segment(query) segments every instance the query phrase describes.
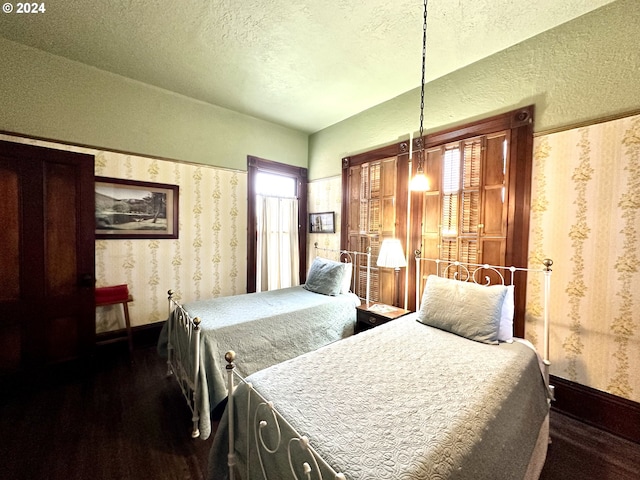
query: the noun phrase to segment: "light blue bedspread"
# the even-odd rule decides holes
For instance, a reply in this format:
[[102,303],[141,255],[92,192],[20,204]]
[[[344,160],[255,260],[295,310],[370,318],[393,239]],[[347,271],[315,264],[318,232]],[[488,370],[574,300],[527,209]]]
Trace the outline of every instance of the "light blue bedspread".
[[[183,306],[192,316],[201,318],[200,367],[198,392],[199,401],[201,438],[207,439],[211,432],[210,411],[227,396],[224,355],[227,350],[234,350],[243,361],[239,371],[245,376],[270,366],[314,350],[340,339],[353,335],[356,318],[356,307],[360,302],[356,295],[350,294],[327,296],[311,292],[300,286],[278,290],[224,297],[188,303]],[[184,338],[180,337],[172,342],[180,344],[175,352],[187,357],[180,360],[185,364],[190,365]],[[164,326],[157,348],[161,354],[166,354],[167,342],[167,325]]]
[[[542,424],[548,412],[546,389],[535,352],[522,343],[486,345],[417,322],[413,314],[253,374],[247,380],[276,407],[299,433],[308,437],[312,445],[335,471],[344,473],[347,480],[400,479],[514,480],[524,476]],[[256,452],[250,455],[251,474],[246,476],[247,446],[259,443],[255,436],[258,429],[270,448],[275,448],[274,420],[266,407],[256,413],[259,402],[242,383],[234,395],[237,421],[235,432],[239,479],[263,479]],[[218,427],[209,458],[209,480],[227,479],[228,427],[226,413]],[[293,479],[287,459],[289,427],[280,421],[282,435],[279,451],[285,456],[273,456],[260,449],[270,479]],[[322,467],[324,479],[335,478]],[[268,427],[259,428],[258,423],[264,419]],[[243,357],[238,355],[237,366],[243,365]]]

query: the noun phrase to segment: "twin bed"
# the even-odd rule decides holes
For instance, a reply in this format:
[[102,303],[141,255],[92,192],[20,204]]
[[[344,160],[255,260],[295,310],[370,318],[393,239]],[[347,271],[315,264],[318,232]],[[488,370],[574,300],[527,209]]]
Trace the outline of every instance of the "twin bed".
[[[424,290],[415,293],[421,302],[417,312],[368,331],[328,345],[258,371],[235,385],[235,353],[227,352],[228,391],[232,392],[212,445],[209,462],[209,479],[415,479],[537,479],[544,463],[548,439],[548,412],[553,390],[548,384],[548,342],[541,357],[524,339],[501,338],[500,325],[513,321],[512,299],[514,276],[544,274],[544,306],[545,332],[547,336],[550,260],[543,269],[533,270],[438,262],[429,272]],[[423,259],[417,259],[418,279]]]
[[364,301],[368,301],[368,284],[370,264],[370,253],[339,251],[319,248],[316,244],[316,255],[305,285],[270,291],[217,298],[180,304],[175,300],[173,292],[169,292],[170,314],[158,341],[158,351],[167,357],[169,373],[176,378],[192,413],[193,437],[208,438],[211,432],[211,412],[227,395],[223,355],[228,350],[234,347],[243,360],[239,368],[241,374],[245,376],[352,335],[356,320],[356,307],[362,301],[354,292],[360,284],[365,285]]

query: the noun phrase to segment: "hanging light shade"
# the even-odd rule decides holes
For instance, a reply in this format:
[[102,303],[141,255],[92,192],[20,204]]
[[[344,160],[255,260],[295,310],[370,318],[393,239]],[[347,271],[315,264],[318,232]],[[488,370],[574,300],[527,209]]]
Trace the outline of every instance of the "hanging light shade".
[[417,149],[416,155],[417,159],[417,164],[416,173],[411,180],[409,188],[413,191],[427,191],[430,187],[428,179],[424,172],[424,148],[423,131],[424,109],[425,68],[426,52],[427,17],[427,6],[428,0],[424,0],[423,27],[422,60],[421,100],[420,105],[420,117],[419,136],[416,141]]
[[410,189],[413,191],[428,191],[430,188],[430,184],[428,179],[420,165],[419,164],[415,175],[412,178],[410,182]]

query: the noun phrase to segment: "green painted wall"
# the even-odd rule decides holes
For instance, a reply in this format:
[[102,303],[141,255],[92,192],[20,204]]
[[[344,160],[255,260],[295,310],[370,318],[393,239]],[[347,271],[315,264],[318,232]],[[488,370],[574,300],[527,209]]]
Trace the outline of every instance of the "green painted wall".
[[308,139],[307,134],[179,95],[9,41],[0,37],[0,131],[49,139],[66,143],[206,164],[235,169],[246,170],[246,156],[252,155],[297,166],[307,167]]
[[[245,170],[247,154],[300,166],[309,166],[310,180],[339,175],[342,157],[408,138],[410,132],[417,133],[419,120],[419,88],[312,135],[260,120],[137,82],[0,38],[0,131],[45,138],[61,142]],[[536,108],[534,129],[538,132],[640,109],[640,0],[619,0],[598,10],[428,84],[426,90],[425,131],[434,131],[534,103]]]
[[[620,0],[428,84],[425,91],[425,132],[435,131],[535,103],[534,131],[538,132],[640,110],[640,0]],[[309,142],[309,179],[316,179],[340,175],[343,157],[408,138],[410,132],[417,133],[419,125],[419,88],[312,135]],[[416,62],[421,61],[417,51]]]

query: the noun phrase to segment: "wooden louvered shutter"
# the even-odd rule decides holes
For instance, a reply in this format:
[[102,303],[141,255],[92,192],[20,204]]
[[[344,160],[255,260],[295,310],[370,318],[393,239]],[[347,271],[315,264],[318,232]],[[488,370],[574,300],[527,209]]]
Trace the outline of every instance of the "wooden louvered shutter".
[[462,153],[461,166],[461,180],[462,188],[461,192],[460,227],[458,245],[458,254],[457,259],[463,262],[478,263],[478,240],[480,212],[480,198],[482,151],[483,137],[464,140],[459,148]]
[[479,223],[480,189],[480,182],[481,160],[482,147],[480,138],[463,142],[462,194],[461,223],[460,235],[476,235]]
[[369,173],[369,192],[368,196],[369,200],[369,209],[368,226],[367,231],[371,234],[376,234],[380,232],[381,226],[381,213],[380,190],[380,163],[376,164],[373,164],[368,167]]
[[[363,252],[370,248],[371,255],[370,296],[371,301],[382,301],[388,303],[393,302],[393,271],[388,269],[379,269],[376,265],[376,261],[383,238],[395,236],[397,173],[397,157],[390,157],[349,167],[349,198],[348,249]],[[363,256],[359,261],[358,290],[359,296],[364,296],[366,289],[366,262]]]
[[[449,243],[458,236],[458,229],[459,198],[460,184],[459,150],[456,146],[445,149],[443,159],[442,196],[442,215],[440,228],[442,237],[447,238]],[[447,255],[452,248],[449,246]]]
[[363,207],[365,208],[365,216],[366,214],[366,202],[363,204],[360,193],[361,189],[361,184],[363,180],[363,172],[360,166],[349,168],[349,208],[348,212],[349,238],[349,244],[353,243],[351,238],[355,235],[354,241],[357,241],[357,236],[359,232],[359,228]]
[[459,251],[458,260],[462,262],[471,263],[479,263],[478,252],[478,241],[474,239],[460,239],[459,246]]
[[396,169],[396,158],[392,157],[381,162],[381,184],[380,191],[381,213],[380,223],[381,227],[380,232],[383,238],[395,237],[396,207]]
[[[444,260],[458,260],[463,262],[503,264],[506,245],[506,220],[508,214],[505,201],[506,175],[508,168],[506,132],[500,132],[491,135],[475,137],[437,147],[427,152],[427,166],[435,172],[435,167],[429,167],[429,157],[441,164],[438,179],[426,194],[423,206],[423,229],[422,234],[423,256],[427,258],[437,257]],[[435,216],[440,219],[438,234],[432,220]]]
[[369,186],[370,182],[369,175],[370,174],[369,167],[366,165],[361,168],[360,175],[360,184],[355,188],[358,194],[359,204],[359,217],[357,223],[357,231],[362,234],[366,233],[368,229],[369,207]]

